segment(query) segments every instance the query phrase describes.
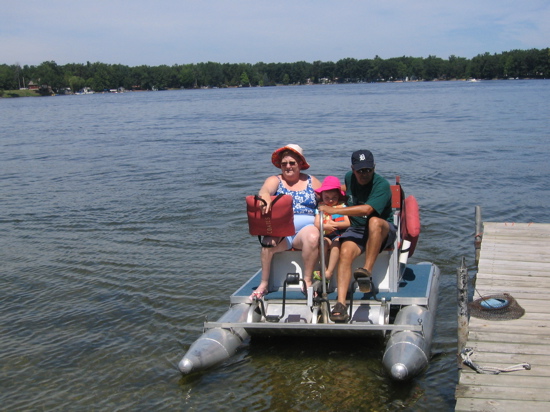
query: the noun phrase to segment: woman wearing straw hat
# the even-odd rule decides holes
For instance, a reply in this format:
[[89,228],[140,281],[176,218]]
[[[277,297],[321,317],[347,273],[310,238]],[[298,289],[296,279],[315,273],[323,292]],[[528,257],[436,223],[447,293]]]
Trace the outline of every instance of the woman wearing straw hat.
[[272,162],[274,166],[280,169],[280,174],[268,177],[259,191],[259,196],[266,202],[262,209],[262,213],[268,213],[271,209],[271,196],[279,194],[290,194],[293,198],[293,204],[295,235],[284,238],[264,237],[262,241],[261,259],[262,267],[262,281],[250,297],[259,299],[268,293],[268,285],[271,263],[274,253],[294,248],[301,250],[304,263],[304,279],[307,287],[311,286],[313,270],[318,259],[319,249],[319,230],[314,226],[315,214],[317,203],[315,190],[321,186],[321,182],[313,176],[300,172],[310,167],[305,158],[301,147],[295,144],[289,144],[274,151],[272,155]]

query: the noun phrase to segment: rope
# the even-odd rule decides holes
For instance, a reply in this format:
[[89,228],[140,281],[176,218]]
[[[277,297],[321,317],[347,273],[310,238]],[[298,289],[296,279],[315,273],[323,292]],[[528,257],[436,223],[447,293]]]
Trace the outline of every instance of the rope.
[[508,367],[504,368],[500,368],[484,366],[480,366],[473,362],[470,357],[473,353],[473,348],[464,348],[461,352],[461,356],[464,364],[468,366],[474,370],[478,373],[485,374],[497,374],[525,370],[531,370],[531,365],[528,363],[522,363]]

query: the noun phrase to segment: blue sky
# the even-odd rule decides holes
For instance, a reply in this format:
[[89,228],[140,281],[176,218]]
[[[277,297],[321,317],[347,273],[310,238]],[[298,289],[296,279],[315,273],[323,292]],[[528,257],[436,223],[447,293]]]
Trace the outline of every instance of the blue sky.
[[37,65],[44,61],[54,61],[58,64],[99,62],[132,66],[145,65],[154,66],[204,62],[235,63],[317,61],[335,61],[349,57],[359,59],[379,57],[386,58],[403,56],[426,57],[431,54],[445,59],[452,55],[469,58],[486,52],[495,53],[512,50],[550,47],[550,0],[544,0],[415,0],[144,0],[28,0],[24,1],[2,1],[0,17],[0,64]]

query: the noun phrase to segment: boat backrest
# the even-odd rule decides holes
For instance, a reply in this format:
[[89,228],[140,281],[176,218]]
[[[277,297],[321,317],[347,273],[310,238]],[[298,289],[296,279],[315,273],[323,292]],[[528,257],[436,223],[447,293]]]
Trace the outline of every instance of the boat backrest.
[[399,176],[397,176],[396,179],[396,184],[390,186],[391,191],[392,195],[392,208],[400,210],[402,208],[402,204],[404,197],[404,193],[402,187],[399,182]]

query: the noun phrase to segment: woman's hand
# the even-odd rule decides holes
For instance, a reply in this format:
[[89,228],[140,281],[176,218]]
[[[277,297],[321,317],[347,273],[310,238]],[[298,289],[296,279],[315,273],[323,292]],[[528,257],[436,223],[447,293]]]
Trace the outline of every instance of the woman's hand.
[[265,205],[262,201],[261,206],[261,214],[263,215],[268,214],[271,210],[272,203],[270,194],[267,196],[259,196],[265,201]]
[[278,188],[279,180],[276,176],[271,176],[267,178],[259,192],[258,195],[261,198],[266,202],[264,206],[262,201],[261,214],[263,215],[270,213],[272,204],[271,196],[275,194]]

